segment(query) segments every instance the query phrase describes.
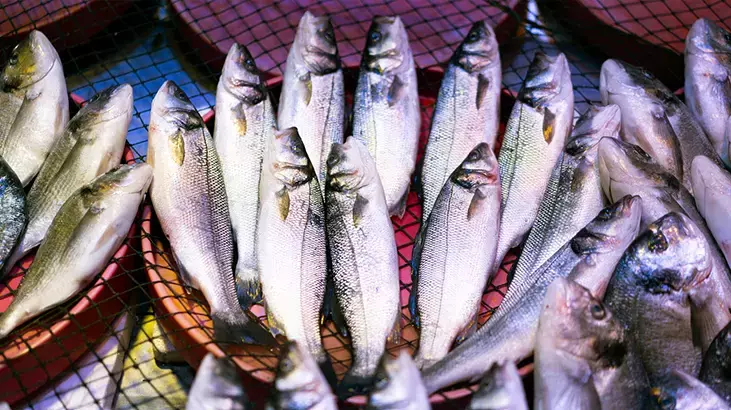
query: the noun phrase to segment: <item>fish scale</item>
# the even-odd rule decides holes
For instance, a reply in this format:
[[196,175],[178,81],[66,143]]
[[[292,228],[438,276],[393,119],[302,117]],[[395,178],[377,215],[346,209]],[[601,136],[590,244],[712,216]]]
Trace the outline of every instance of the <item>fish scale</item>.
[[1,270],[6,264],[8,258],[17,242],[21,237],[27,221],[27,215],[26,194],[20,181],[7,163],[0,157],[0,266]]

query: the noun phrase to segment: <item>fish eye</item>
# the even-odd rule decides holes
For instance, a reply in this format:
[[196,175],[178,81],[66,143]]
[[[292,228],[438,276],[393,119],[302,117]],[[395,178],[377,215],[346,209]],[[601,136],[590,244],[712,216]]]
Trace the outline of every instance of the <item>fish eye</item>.
[[674,398],[672,396],[664,395],[663,395],[659,397],[658,396],[657,401],[659,405],[662,410],[671,410],[675,409],[676,402]]
[[254,61],[251,57],[247,57],[245,61],[245,65],[248,67],[253,67],[254,65]]
[[476,161],[480,159],[480,157],[479,153],[475,150],[474,150],[470,152],[467,159],[469,160],[467,161]]
[[467,39],[470,43],[477,41],[479,38],[479,34],[477,31],[473,31],[469,33]]
[[334,35],[332,30],[325,30],[323,33],[323,37],[329,42],[333,42],[334,40]]
[[8,62],[10,65],[14,65],[18,63],[18,53],[16,52],[14,52],[11,56]]
[[97,93],[90,98],[88,102],[91,103],[95,102],[96,101],[100,98],[100,95]]
[[597,217],[598,219],[604,221],[608,221],[610,218],[611,220],[612,213],[610,209],[606,208],[599,213]]
[[636,146],[634,148],[634,153],[640,157],[647,162],[651,161],[652,159],[645,151],[640,148]]
[[294,364],[290,358],[286,357],[281,361],[280,365],[280,369],[285,373],[288,373],[294,370]]
[[649,250],[654,253],[663,252],[668,249],[668,244],[667,240],[664,235],[660,232],[652,235],[649,241],[648,246]]
[[592,303],[590,307],[590,312],[593,318],[597,320],[603,320],[606,315],[605,308],[604,310],[603,306],[598,303]]
[[376,31],[372,31],[369,36],[370,40],[374,42],[378,42],[381,38],[382,36],[380,32]]
[[388,382],[388,377],[382,374],[377,377],[377,378],[374,384],[374,387],[379,390],[383,389],[387,386]]

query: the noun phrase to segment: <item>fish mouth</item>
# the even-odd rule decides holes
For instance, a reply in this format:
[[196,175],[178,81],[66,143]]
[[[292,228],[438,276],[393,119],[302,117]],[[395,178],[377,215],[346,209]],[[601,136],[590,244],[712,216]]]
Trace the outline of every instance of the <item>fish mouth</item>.
[[481,71],[485,67],[493,63],[494,61],[494,53],[478,51],[465,51],[463,50],[457,55],[456,62],[459,66],[470,72]]
[[249,105],[256,105],[265,99],[266,95],[266,87],[260,83],[256,83],[236,78],[231,78],[228,82],[227,87],[231,93],[238,95]]

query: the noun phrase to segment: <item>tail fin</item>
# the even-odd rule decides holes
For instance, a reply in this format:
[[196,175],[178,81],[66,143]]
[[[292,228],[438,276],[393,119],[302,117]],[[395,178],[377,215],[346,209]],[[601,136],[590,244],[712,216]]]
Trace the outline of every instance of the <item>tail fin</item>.
[[22,258],[29,253],[30,250],[34,249],[37,245],[30,247],[24,246],[24,234],[19,238],[20,240],[15,248],[13,249],[11,254],[2,262],[2,269],[0,272],[0,278],[5,277]]
[[276,340],[269,331],[256,321],[250,318],[244,311],[239,312],[211,312],[214,325],[214,336],[216,340],[225,342],[236,343],[243,341],[251,343],[273,346],[277,344]]
[[258,276],[258,272],[250,269],[242,268],[237,267],[235,276],[236,284],[237,296],[242,309],[249,309],[254,304],[261,303],[262,299],[262,294],[261,287]]

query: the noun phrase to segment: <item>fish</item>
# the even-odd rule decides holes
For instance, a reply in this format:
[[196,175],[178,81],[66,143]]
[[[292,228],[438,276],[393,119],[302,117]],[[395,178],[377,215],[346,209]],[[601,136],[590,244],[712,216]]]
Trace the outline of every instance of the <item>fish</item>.
[[46,36],[39,31],[34,30],[11,51],[9,60],[0,77],[0,143],[0,155],[9,164],[24,186],[28,185],[38,172],[69,121],[69,106],[67,89],[61,61],[55,49]]
[[552,173],[532,227],[529,233],[512,275],[506,298],[520,297],[512,292],[519,287],[513,285],[529,278],[535,269],[539,267],[599,213],[608,204],[602,193],[598,167],[596,161],[598,142],[604,137],[618,138],[621,121],[620,111],[617,105],[610,104],[606,106],[591,105],[584,115],[578,119],[567,141],[560,159]]
[[699,375],[699,379],[710,387],[729,404],[731,403],[731,324],[730,322],[719,333],[712,342],[709,348],[705,353]]
[[536,52],[525,81],[510,115],[507,125],[499,157],[500,173],[502,188],[502,220],[499,238],[499,243],[493,270],[497,270],[508,251],[522,243],[535,220],[553,169],[559,159],[573,122],[573,109],[574,101],[570,70],[565,56],[561,53],[552,57],[540,52]]
[[0,339],[5,338],[15,328],[38,315],[71,299],[90,284],[104,268],[127,236],[152,177],[152,168],[143,162],[135,165],[122,165],[96,178],[73,193],[60,209],[23,280],[16,291],[13,300],[7,309],[0,317]]
[[609,310],[585,288],[573,281],[558,277],[548,288],[544,300],[537,331],[534,360],[535,366],[534,376],[535,386],[534,408],[538,410],[553,409],[602,409],[600,397],[594,385],[593,378],[594,371],[615,366],[623,360],[626,351],[623,342],[625,336],[621,325]]
[[399,16],[380,16],[374,18],[368,31],[353,102],[353,137],[365,145],[373,158],[382,182],[389,213],[400,217],[404,214],[412,176],[415,170],[421,123],[421,114],[415,65],[405,26]]
[[237,297],[233,268],[233,240],[226,193],[221,165],[211,137],[200,115],[183,91],[173,82],[168,80],[163,83],[152,102],[149,129],[148,162],[155,170],[150,192],[151,200],[163,231],[170,244],[182,280],[187,284],[201,291],[207,300],[213,322],[214,336],[217,340],[234,342],[246,339],[272,345],[277,344],[270,333],[253,320],[241,309]]
[[216,358],[212,353],[208,353],[202,361],[196,373],[195,378],[189,392],[186,409],[193,410],[203,409],[218,410],[243,410],[252,408],[247,395],[243,388],[243,382],[237,372],[236,367],[232,361],[226,357]]
[[233,44],[228,52],[217,88],[216,97],[216,117],[213,138],[222,167],[232,227],[237,249],[235,274],[239,300],[243,309],[249,308],[253,303],[261,301],[261,291],[259,279],[256,245],[256,232],[259,204],[259,187],[265,148],[276,124],[274,110],[265,85],[260,76],[261,74],[253,58],[246,47],[240,44]]
[[310,409],[325,410],[337,410],[337,405],[335,397],[326,380],[312,357],[307,350],[295,341],[291,341],[282,346],[271,398],[267,406],[267,410]]
[[0,156],[0,273],[7,262],[15,246],[22,236],[26,227],[28,217],[27,214],[27,200],[25,191],[22,184],[17,176],[6,162]]
[[426,146],[421,172],[422,210],[422,220],[426,221],[444,185],[453,171],[477,144],[484,142],[494,147],[499,128],[500,110],[500,92],[502,81],[501,62],[495,33],[487,21],[479,21],[474,24],[451,58],[443,77],[431,123],[431,128]]
[[69,122],[66,128],[54,145],[39,172],[27,196],[28,223],[25,233],[8,260],[8,270],[42,242],[57,212],[74,191],[120,164],[125,146],[127,134],[133,111],[133,91],[129,83],[110,87],[94,95]]
[[353,362],[337,389],[340,396],[361,392],[366,386],[370,385],[380,360],[384,353],[387,339],[398,340],[400,328],[400,290],[398,256],[394,234],[383,190],[375,164],[366,147],[358,140],[351,137],[343,144],[333,144],[327,163],[328,171],[326,194],[326,224],[335,290],[352,342]]
[[623,141],[639,146],[685,186],[687,190],[692,190],[690,179],[692,159],[698,155],[704,155],[720,162],[716,153],[701,127],[684,104],[663,84],[655,76],[643,69],[619,60],[610,59],[603,63],[600,75],[600,91],[602,103],[606,104],[610,103],[619,105],[622,113],[622,128],[620,134]]
[[731,34],[709,19],[699,18],[692,26],[686,38],[684,55],[685,61],[685,84],[684,88],[685,100],[690,111],[702,127],[714,147],[716,152],[728,169],[731,169],[731,160],[728,151],[731,147],[726,136],[729,129],[727,124],[731,117],[731,48]]
[[626,249],[638,234],[642,203],[638,197],[628,196],[601,211],[596,217],[535,272],[530,282],[524,282],[521,300],[499,306],[507,311],[500,316],[489,320],[472,336],[456,347],[440,361],[422,371],[425,387],[431,393],[460,381],[477,381],[494,363],[504,360],[516,362],[530,356],[534,348],[536,331],[542,303],[547,288],[557,277],[567,277],[590,289],[596,298],[600,299],[617,263]]
[[514,361],[505,360],[494,363],[490,369],[483,377],[479,387],[473,396],[467,410],[528,410],[527,402],[523,384]]
[[262,171],[260,193],[261,206],[257,228],[257,251],[263,295],[266,304],[269,329],[276,334],[284,334],[290,340],[298,341],[321,364],[327,360],[320,336],[320,314],[324,299],[327,271],[325,208],[316,172],[296,127],[275,132],[268,140]]
[[727,263],[731,266],[731,174],[720,167],[707,157],[698,156],[693,161],[691,174],[695,201],[698,210],[703,217],[725,257]]
[[428,367],[446,355],[456,337],[462,338],[476,329],[480,304],[497,248],[500,219],[501,192],[498,163],[488,143],[482,142],[473,149],[453,172],[443,188],[427,221],[420,234],[413,252],[414,267],[410,304],[411,314],[420,333],[419,343],[415,359],[419,368]]
[[421,380],[421,375],[410,355],[407,351],[401,350],[396,358],[386,355],[382,359],[376,375],[374,387],[369,394],[366,409],[376,410],[380,409],[397,410],[426,410],[431,409],[428,395]]
[[326,16],[316,17],[307,10],[300,20],[296,35],[287,58],[279,102],[277,121],[279,130],[294,127],[298,129],[317,174],[322,190],[325,186],[326,162],[332,143],[342,143],[344,138],[345,110],[345,96],[343,74],[334,31],[331,21]]
[[694,377],[687,373],[676,369],[668,372],[651,392],[656,401],[659,408],[663,410],[727,410],[731,409],[728,404],[711,389],[706,385]]

